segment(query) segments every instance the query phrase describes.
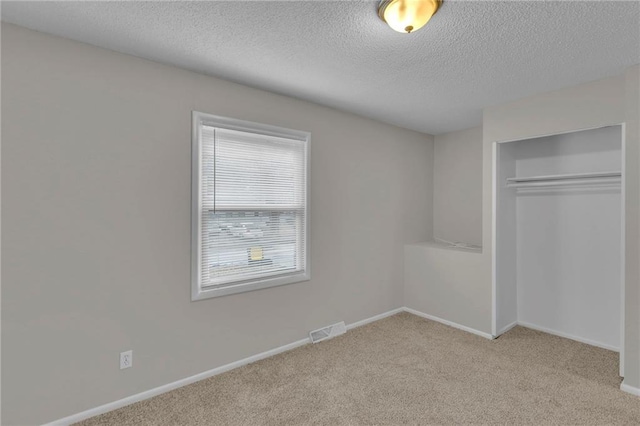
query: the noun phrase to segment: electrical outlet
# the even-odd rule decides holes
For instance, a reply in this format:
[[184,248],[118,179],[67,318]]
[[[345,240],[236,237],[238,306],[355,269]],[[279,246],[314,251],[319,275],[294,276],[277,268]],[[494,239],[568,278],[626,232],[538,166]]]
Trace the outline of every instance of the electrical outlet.
[[131,350],[124,352],[120,353],[120,369],[124,369],[132,367],[133,361],[133,355],[132,350]]

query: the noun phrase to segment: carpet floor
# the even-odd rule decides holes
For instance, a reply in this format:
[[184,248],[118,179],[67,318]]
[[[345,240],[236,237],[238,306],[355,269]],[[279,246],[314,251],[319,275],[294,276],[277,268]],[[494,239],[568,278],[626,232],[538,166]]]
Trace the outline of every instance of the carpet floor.
[[618,358],[617,353],[520,327],[515,328],[493,341],[406,313],[401,313],[350,331],[339,337],[313,345],[307,345],[85,421],[80,425],[283,425],[512,424],[631,424],[640,425],[640,398],[619,391]]

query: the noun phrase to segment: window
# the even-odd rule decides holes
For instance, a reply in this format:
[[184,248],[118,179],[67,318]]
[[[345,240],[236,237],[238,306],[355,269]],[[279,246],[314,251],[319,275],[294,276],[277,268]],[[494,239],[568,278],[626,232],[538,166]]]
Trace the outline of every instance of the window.
[[308,280],[309,276],[308,247],[308,159],[310,133],[230,119],[193,112],[192,199],[192,300],[220,296]]

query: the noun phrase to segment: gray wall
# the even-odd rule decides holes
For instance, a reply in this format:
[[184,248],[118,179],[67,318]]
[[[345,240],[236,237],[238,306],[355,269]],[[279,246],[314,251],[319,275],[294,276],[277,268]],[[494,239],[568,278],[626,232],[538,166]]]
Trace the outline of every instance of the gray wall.
[[[482,322],[484,318],[478,315],[478,301],[484,299],[483,288],[476,285],[478,271],[483,267],[482,252],[448,247],[442,244],[429,242],[405,245],[405,306],[431,316],[449,321],[473,329],[478,329],[477,324]],[[484,331],[487,335],[491,333]]]
[[[490,329],[482,328],[486,318],[485,304],[486,290],[478,276],[482,274],[485,259],[481,252],[449,249],[440,244],[428,243],[405,245],[405,285],[404,292],[405,306],[421,312],[490,334]],[[434,237],[450,241],[482,245],[482,127],[468,129],[434,136],[434,216]]]
[[434,136],[434,237],[456,242],[464,242],[478,245],[482,245],[482,127],[477,127],[469,129]]
[[[403,306],[403,245],[432,238],[432,137],[304,102],[2,23],[2,359],[2,424],[32,424],[50,421],[165,384],[305,337],[309,330],[342,320],[351,323]],[[190,298],[190,111],[194,110],[312,132],[311,173],[311,241],[312,281],[191,303]],[[134,350],[134,368],[119,371],[118,352]]]
[[625,378],[624,383],[635,388],[640,388],[640,64],[627,70],[625,81],[626,134],[626,161],[625,165],[626,185],[625,197],[626,207],[626,223],[625,242],[626,246],[625,279]]

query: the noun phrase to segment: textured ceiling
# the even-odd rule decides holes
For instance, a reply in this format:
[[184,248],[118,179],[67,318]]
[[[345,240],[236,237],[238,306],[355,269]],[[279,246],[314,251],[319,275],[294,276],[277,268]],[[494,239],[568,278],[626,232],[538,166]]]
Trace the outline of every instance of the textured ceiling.
[[2,20],[22,26],[197,71],[256,87],[319,103],[422,132],[434,134],[480,125],[483,107],[621,73],[626,67],[640,62],[640,3],[636,1],[619,2],[463,1],[445,0],[441,9],[426,27],[410,35],[396,33],[378,19],[375,1],[202,2],[2,2]]

